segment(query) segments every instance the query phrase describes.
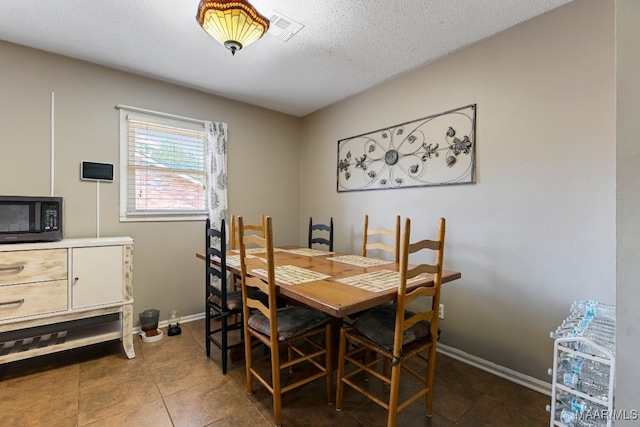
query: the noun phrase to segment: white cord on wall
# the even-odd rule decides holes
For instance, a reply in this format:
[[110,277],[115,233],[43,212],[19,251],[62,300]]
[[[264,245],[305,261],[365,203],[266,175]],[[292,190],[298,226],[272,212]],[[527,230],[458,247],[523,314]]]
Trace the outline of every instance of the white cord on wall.
[[100,227],[100,192],[99,190],[100,186],[100,182],[96,180],[96,238],[100,238],[100,231],[99,233]]

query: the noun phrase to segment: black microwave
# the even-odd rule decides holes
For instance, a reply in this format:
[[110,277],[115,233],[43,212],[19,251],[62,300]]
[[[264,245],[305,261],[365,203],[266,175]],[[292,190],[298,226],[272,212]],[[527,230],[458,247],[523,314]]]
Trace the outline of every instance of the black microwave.
[[17,196],[0,196],[0,243],[34,242],[49,241],[58,241],[62,239],[62,213],[63,197]]

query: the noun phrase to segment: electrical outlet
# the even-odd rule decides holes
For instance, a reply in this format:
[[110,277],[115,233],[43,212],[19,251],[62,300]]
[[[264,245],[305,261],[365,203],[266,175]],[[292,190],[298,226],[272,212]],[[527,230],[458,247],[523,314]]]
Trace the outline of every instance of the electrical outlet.
[[439,304],[439,311],[438,315],[439,319],[444,319],[444,304]]

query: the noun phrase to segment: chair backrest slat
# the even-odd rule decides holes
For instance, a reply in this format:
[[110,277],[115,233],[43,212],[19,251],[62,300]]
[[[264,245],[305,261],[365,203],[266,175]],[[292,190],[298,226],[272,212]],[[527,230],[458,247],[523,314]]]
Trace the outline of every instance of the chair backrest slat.
[[[263,238],[265,237],[265,217],[263,213],[260,218],[260,224],[245,224],[244,227],[245,231],[245,235],[249,235],[248,231],[254,232],[254,233]],[[239,249],[239,232],[236,215],[231,215],[231,249],[235,250]]]
[[404,331],[407,330],[420,321],[432,321],[434,317],[434,313],[430,311],[428,312],[421,312],[416,314],[410,318],[404,321],[402,330]]
[[429,274],[433,274],[437,273],[440,269],[438,265],[421,264],[407,270],[407,279],[409,279],[418,276],[418,275],[427,273]]
[[[331,216],[329,225],[324,224],[320,223],[313,223],[312,217],[309,218],[308,237],[308,248],[312,248],[312,244],[320,244],[328,246],[328,251],[333,251],[333,219]],[[327,237],[317,236],[316,232],[321,232],[328,233]]]
[[[368,215],[365,215],[364,222],[362,254],[364,257],[368,256],[370,250],[381,250],[392,254],[394,262],[399,262],[400,256],[400,236],[401,220],[400,215],[396,216],[395,228],[386,228],[382,227],[374,228],[369,228],[369,220]],[[388,244],[388,242],[380,241],[371,242],[369,238],[373,236],[380,237],[391,237],[393,240],[393,245]]]

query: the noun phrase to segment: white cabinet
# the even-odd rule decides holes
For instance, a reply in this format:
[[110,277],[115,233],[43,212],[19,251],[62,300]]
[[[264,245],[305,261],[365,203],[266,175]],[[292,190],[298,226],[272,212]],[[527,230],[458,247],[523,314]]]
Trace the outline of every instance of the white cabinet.
[[99,246],[95,247],[71,248],[72,288],[72,309],[78,309],[110,303],[122,302],[123,296],[123,246]]
[[132,334],[133,321],[132,317],[133,293],[132,283],[133,263],[133,240],[128,237],[108,238],[66,239],[59,242],[14,244],[0,245],[0,364],[12,361],[110,340],[118,339],[122,341],[125,352],[129,358],[135,357]]

